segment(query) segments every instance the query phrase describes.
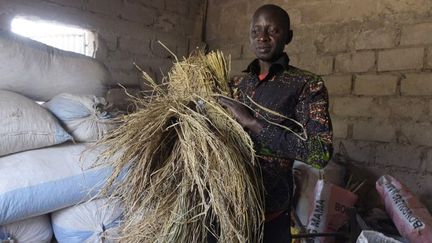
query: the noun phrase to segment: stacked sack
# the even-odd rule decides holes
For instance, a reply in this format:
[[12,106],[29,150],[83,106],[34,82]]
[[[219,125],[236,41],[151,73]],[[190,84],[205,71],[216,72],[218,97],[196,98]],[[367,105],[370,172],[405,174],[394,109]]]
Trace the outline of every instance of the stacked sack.
[[[32,40],[17,36],[9,32],[0,32],[0,240],[10,240],[15,242],[51,242],[53,232],[49,214],[53,213],[52,220],[56,225],[56,238],[62,238],[66,232],[58,229],[79,229],[74,231],[75,237],[81,237],[79,242],[99,242],[104,236],[103,232],[116,227],[121,214],[120,204],[103,200],[89,201],[96,195],[111,171],[108,166],[92,166],[98,155],[98,150],[88,150],[89,142],[93,142],[118,125],[114,118],[120,114],[111,111],[109,106],[102,97],[105,95],[110,77],[109,73],[103,65],[91,58],[53,48]],[[78,215],[88,220],[74,223],[73,217]],[[89,234],[92,230],[96,232],[94,237]],[[63,219],[67,219],[68,225],[63,224]],[[43,105],[34,102],[39,100]],[[73,242],[68,240],[59,242]]]
[[0,227],[0,240],[8,241],[8,240],[20,243],[20,242],[31,243],[50,243],[52,238],[53,232],[51,225],[49,215],[42,215],[35,217],[31,218],[17,222],[1,226]]
[[106,242],[104,243],[118,242],[118,227],[120,223],[122,215],[121,205],[117,200],[98,199],[55,212],[51,214],[51,219],[55,236],[59,243]]
[[115,111],[109,111],[110,105],[106,102],[104,98],[93,96],[80,96],[64,93],[54,97],[43,105],[45,107],[55,115],[66,129],[73,137],[76,142],[95,142],[109,131],[117,127],[118,123],[113,119],[118,116],[119,112]]

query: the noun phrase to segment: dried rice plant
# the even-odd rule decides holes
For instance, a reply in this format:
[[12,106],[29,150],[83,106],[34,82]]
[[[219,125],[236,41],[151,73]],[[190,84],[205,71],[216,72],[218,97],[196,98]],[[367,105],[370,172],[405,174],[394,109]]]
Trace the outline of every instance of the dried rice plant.
[[216,95],[229,95],[228,78],[229,66],[221,52],[212,52],[206,55],[199,51],[181,61],[176,61],[168,75],[168,82],[158,86],[148,75],[143,72],[144,78],[152,84],[154,89],[153,94],[144,98],[134,98],[137,107],[136,112],[123,117],[123,125],[98,143],[106,148],[98,161],[109,161],[114,170],[101,194],[112,192],[111,196],[122,200],[125,207],[124,221],[122,225],[121,241],[128,242],[207,242],[208,232],[217,236],[220,242],[261,242],[264,218],[263,189],[258,167],[255,163],[255,155],[250,137],[223,107],[217,101]]

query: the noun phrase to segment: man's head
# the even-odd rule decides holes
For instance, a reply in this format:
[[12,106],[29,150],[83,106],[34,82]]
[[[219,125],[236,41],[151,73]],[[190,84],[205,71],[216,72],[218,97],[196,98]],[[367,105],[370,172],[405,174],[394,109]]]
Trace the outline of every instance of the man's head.
[[258,59],[265,62],[270,62],[275,60],[283,53],[285,45],[289,44],[292,39],[292,31],[290,27],[290,21],[289,16],[285,10],[275,5],[267,4],[269,5],[264,5],[258,8],[255,12],[252,19],[250,29],[250,42],[252,50]]

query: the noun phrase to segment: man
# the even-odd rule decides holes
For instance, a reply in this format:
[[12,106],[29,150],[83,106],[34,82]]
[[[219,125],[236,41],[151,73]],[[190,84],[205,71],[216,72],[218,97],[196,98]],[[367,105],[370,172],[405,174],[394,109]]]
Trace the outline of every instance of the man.
[[[291,42],[293,35],[288,14],[281,8],[275,5],[264,5],[257,9],[253,16],[250,28],[250,41],[251,47],[257,58],[247,67],[245,76],[236,81],[234,87],[236,98],[241,102],[237,102],[222,98],[218,101],[231,111],[239,123],[248,131],[254,142],[262,171],[265,193],[265,204],[266,216],[264,228],[264,242],[278,243],[290,242],[290,220],[291,198],[293,186],[292,166],[294,160],[299,160],[318,168],[324,167],[332,155],[332,132],[330,119],[328,111],[328,95],[322,79],[318,76],[289,65],[289,58],[284,52],[284,47]],[[277,115],[268,110],[281,114]]]

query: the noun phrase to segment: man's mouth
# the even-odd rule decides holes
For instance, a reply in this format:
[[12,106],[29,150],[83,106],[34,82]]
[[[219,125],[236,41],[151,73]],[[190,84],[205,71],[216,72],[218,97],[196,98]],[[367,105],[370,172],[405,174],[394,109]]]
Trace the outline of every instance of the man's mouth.
[[270,51],[271,49],[271,47],[269,46],[258,46],[257,48],[258,52],[262,53],[266,53]]

